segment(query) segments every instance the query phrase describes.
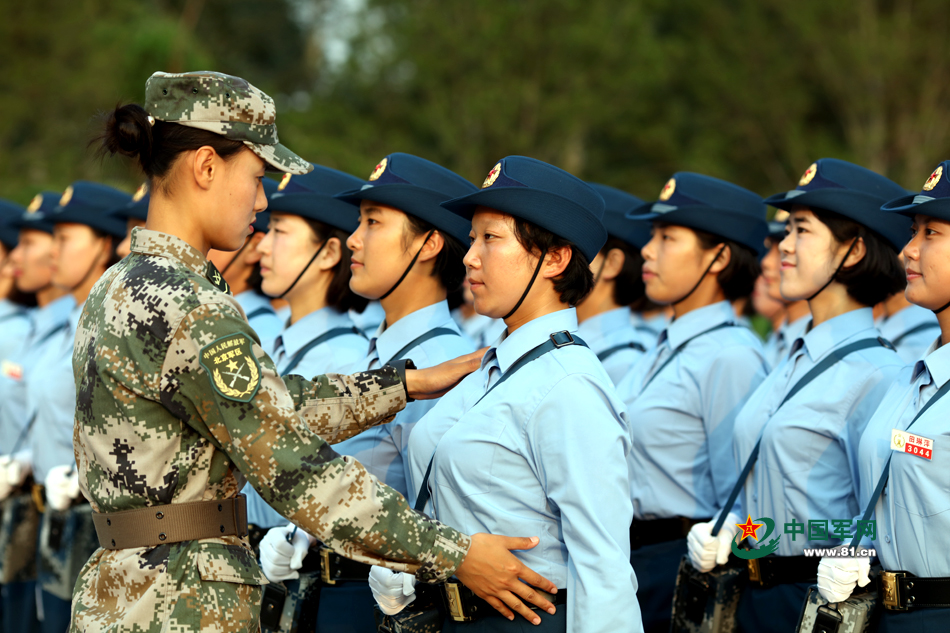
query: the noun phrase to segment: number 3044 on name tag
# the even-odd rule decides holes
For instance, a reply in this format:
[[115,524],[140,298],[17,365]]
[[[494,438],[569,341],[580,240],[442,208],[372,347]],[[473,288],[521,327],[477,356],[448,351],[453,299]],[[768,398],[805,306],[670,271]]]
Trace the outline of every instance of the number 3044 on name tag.
[[892,430],[891,447],[892,450],[906,453],[929,460],[932,460],[933,440],[917,435],[911,434],[905,431],[894,429]]

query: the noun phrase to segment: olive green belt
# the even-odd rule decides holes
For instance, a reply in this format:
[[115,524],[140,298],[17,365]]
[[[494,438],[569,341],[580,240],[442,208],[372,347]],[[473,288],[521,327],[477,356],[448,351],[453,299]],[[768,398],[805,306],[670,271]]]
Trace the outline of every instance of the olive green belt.
[[93,519],[101,548],[111,550],[150,547],[171,543],[235,535],[243,537],[248,534],[245,495],[241,494],[234,498],[186,503],[169,504],[109,513],[93,513]]

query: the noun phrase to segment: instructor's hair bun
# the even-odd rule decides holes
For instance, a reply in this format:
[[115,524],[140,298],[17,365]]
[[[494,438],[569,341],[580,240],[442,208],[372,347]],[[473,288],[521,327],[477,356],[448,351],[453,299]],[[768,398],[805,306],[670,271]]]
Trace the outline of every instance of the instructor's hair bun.
[[150,177],[154,175],[150,171],[153,142],[152,126],[149,122],[147,112],[138,104],[119,105],[106,116],[104,132],[101,138],[101,151],[112,155],[119,154],[138,160],[143,170]]

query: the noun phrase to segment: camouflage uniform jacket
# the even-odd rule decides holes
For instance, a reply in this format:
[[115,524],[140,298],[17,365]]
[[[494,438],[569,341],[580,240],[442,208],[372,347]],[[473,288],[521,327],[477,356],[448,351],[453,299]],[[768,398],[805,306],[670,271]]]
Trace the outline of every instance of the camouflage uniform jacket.
[[[74,445],[83,491],[97,512],[112,512],[158,505],[235,497],[247,480],[273,506],[298,526],[353,559],[416,573],[421,580],[435,582],[452,575],[469,548],[470,538],[412,511],[401,495],[377,481],[354,459],[337,455],[322,437],[333,443],[388,420],[405,405],[405,389],[393,368],[355,374],[317,376],[312,382],[295,375],[281,379],[215,268],[195,249],[177,237],[137,228],[132,236],[132,254],[108,271],[92,290],[79,323],[73,361],[77,397]],[[235,536],[116,551],[98,549],[83,569],[74,590],[72,631],[108,631],[125,632],[257,631],[262,584],[267,583],[245,540]]]

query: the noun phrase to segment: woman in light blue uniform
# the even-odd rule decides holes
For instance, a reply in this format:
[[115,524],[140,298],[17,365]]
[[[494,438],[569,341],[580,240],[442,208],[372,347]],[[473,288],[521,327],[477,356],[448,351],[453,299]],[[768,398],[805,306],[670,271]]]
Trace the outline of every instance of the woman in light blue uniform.
[[608,234],[607,241],[590,265],[594,276],[594,288],[577,307],[578,331],[591,350],[596,354],[614,383],[618,384],[631,368],[655,342],[655,337],[635,328],[631,320],[630,305],[644,298],[645,290],[641,275],[643,261],[640,251],[650,239],[649,226],[645,223],[632,221],[626,218],[626,213],[633,208],[643,206],[643,201],[625,192],[603,185],[590,183],[605,201],[603,221]]
[[[453,320],[445,297],[459,287],[464,277],[463,240],[467,240],[471,223],[440,207],[440,203],[476,190],[475,186],[438,164],[407,154],[395,153],[383,158],[366,181],[335,197],[359,209],[359,224],[345,244],[352,250],[350,288],[357,294],[370,300],[379,300],[387,317],[374,333],[362,358],[345,369],[345,373],[377,368],[399,359],[410,359],[419,368],[427,368],[475,350]],[[435,401],[414,401],[391,421],[333,446],[339,454],[353,456],[382,481],[404,494],[412,504],[415,493],[408,488],[405,458],[410,433],[416,422],[432,407]],[[334,587],[322,587],[317,632],[375,632],[370,589],[366,581],[370,566],[350,563],[333,555],[330,560],[341,564],[324,573],[339,580]],[[278,542],[294,531],[292,526],[272,529],[262,542],[261,553],[265,574],[270,567],[268,543]]]
[[757,276],[767,230],[764,203],[759,196],[736,185],[698,174],[680,172],[668,181],[656,202],[637,210],[641,221],[653,221],[653,239],[642,249],[645,290],[651,301],[672,306],[675,317],[660,336],[657,346],[644,356],[617,387],[626,404],[632,440],[632,494],[634,518],[631,528],[632,561],[640,586],[638,593],[647,631],[668,631],[678,562],[686,551],[686,534],[692,524],[709,519],[723,507],[737,472],[731,457],[733,424],[740,407],[768,372],[759,337],[739,323],[730,301],[749,294]]
[[[837,159],[821,159],[807,169],[795,190],[769,197],[768,204],[790,211],[787,237],[779,244],[782,256],[781,293],[788,301],[807,299],[812,317],[806,332],[792,343],[789,353],[755,392],[737,418],[734,435],[734,465],[742,470],[759,445],[752,475],[745,479],[740,505],[716,537],[710,536],[710,524],[695,527],[690,536],[690,556],[695,567],[708,571],[715,562],[724,563],[739,523],[764,517],[772,519],[781,536],[775,554],[754,560],[750,567],[751,580],[741,595],[738,611],[738,631],[793,630],[809,585],[815,582],[819,559],[805,556],[803,549],[837,546],[843,538],[835,534],[835,520],[849,522],[857,512],[857,442],[887,388],[904,364],[874,326],[871,307],[905,285],[897,255],[908,234],[909,220],[879,211],[881,203],[904,189],[872,171]],[[802,534],[783,533],[787,526],[802,524]]]
[[761,291],[766,294],[765,301],[778,301],[782,305],[781,320],[770,334],[765,343],[764,348],[767,361],[772,368],[776,368],[788,353],[792,343],[803,334],[810,320],[807,300],[787,301],[780,293],[781,271],[781,254],[778,246],[785,237],[788,211],[780,210],[769,224],[769,237],[767,241],[768,251],[761,261],[762,273],[756,287],[757,292],[761,281],[762,286]]
[[[883,608],[878,609],[871,629],[883,633],[930,633],[950,630],[950,559],[946,554],[950,531],[950,495],[947,472],[950,467],[950,398],[945,395],[950,389],[950,311],[950,168],[950,161],[943,161],[932,174],[918,195],[905,196],[884,204],[883,211],[913,218],[910,241],[902,249],[907,276],[906,298],[915,305],[936,313],[941,332],[915,364],[904,368],[888,390],[860,440],[857,469],[860,477],[860,502],[856,518],[876,521],[874,535],[865,535],[861,546],[874,548],[884,572],[877,584],[892,591],[878,596]],[[866,585],[870,562],[867,557],[822,559],[818,572],[819,589],[826,599],[837,602],[847,599],[857,584]]]
[[15,281],[9,255],[18,243],[18,231],[14,224],[26,212],[23,207],[9,201],[0,199],[0,362],[10,357],[22,344],[30,331],[30,310],[35,304],[35,297],[22,293],[16,289]]
[[883,312],[876,325],[884,338],[890,341],[905,364],[914,364],[921,358],[940,332],[939,324],[933,312],[907,302],[904,292],[900,291],[879,304]]
[[[629,561],[628,528],[632,516],[628,459],[630,440],[622,404],[597,356],[579,339],[574,307],[594,286],[590,265],[607,238],[602,223],[603,201],[591,187],[557,168],[529,158],[514,156],[503,159],[491,170],[482,191],[444,204],[448,208],[472,220],[472,245],[465,259],[478,312],[505,321],[507,333],[483,358],[482,367],[447,394],[419,424],[410,439],[411,482],[421,493],[415,507],[452,525],[466,525],[497,534],[519,528],[541,538],[538,546],[517,555],[539,567],[558,585],[556,614],[537,611],[538,630],[594,633],[642,630],[636,596],[636,579]],[[520,631],[527,629],[519,618],[509,622],[460,585],[461,611],[475,614],[476,620],[465,624],[446,617],[443,632]],[[392,612],[407,600],[401,579],[374,567],[375,587],[394,586],[392,596],[381,591],[378,600]]]
[[[81,566],[99,546],[87,502],[80,492],[73,447],[73,432],[76,395],[72,361],[75,333],[84,303],[92,287],[107,268],[118,261],[114,248],[125,235],[125,223],[107,214],[110,210],[127,205],[131,200],[128,194],[98,183],[79,181],[68,187],[59,206],[49,219],[54,225],[51,257],[53,264],[51,284],[70,294],[74,303],[66,327],[57,332],[36,356],[31,378],[27,382],[27,399],[35,417],[30,435],[30,453],[33,478],[38,483],[33,498],[43,503],[43,515],[37,548],[42,620],[40,629],[46,633],[60,633],[69,627],[72,592]],[[68,565],[70,557],[81,564]]]
[[[282,375],[297,374],[308,378],[327,373],[335,373],[365,357],[369,341],[349,318],[348,310],[361,310],[368,303],[349,289],[351,252],[344,243],[358,225],[358,215],[354,207],[332,197],[362,184],[361,179],[315,164],[313,171],[304,175],[285,175],[277,191],[269,197],[270,229],[257,246],[263,280],[262,289],[266,296],[288,300],[291,313],[286,326],[280,334],[264,348]],[[254,489],[247,491],[248,523],[261,530],[288,524],[287,520],[268,505]]]
[[[50,256],[53,226],[49,219],[60,201],[61,193],[42,192],[13,225],[20,230],[18,243],[10,255],[18,291],[36,294],[37,308],[31,312],[30,332],[17,350],[0,364],[0,391],[3,395],[0,405],[0,499],[3,503],[3,514],[13,516],[13,507],[24,507],[32,502],[32,476],[30,470],[30,420],[35,418],[27,394],[27,384],[35,379],[34,364],[45,349],[57,340],[56,335],[67,327],[70,310],[76,305],[72,297],[51,283],[52,271]],[[12,581],[1,586],[3,631],[25,631],[38,630],[36,615],[36,569],[31,565],[13,577]],[[0,552],[0,556],[6,556],[8,552]]]

